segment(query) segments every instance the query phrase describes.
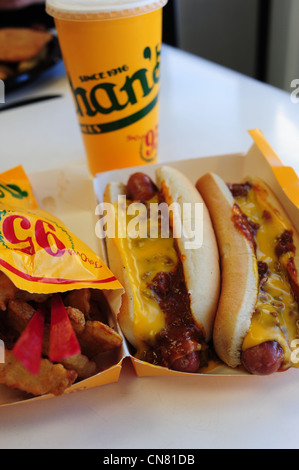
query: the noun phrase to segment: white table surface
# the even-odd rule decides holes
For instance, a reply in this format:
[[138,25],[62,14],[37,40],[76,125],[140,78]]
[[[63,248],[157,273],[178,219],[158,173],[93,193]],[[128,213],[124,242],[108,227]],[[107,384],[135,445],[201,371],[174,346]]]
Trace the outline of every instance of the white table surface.
[[[265,448],[298,448],[298,386],[299,380],[298,371],[294,370],[268,377],[238,377],[136,378],[130,362],[126,361],[118,383],[51,399],[0,408],[0,449],[27,448],[168,449]],[[247,130],[259,127],[285,164],[293,166],[299,173],[299,104],[292,103],[289,94],[165,45],[162,57],[160,145],[160,161],[165,161],[247,151],[252,142]],[[62,65],[58,65],[41,80],[6,97],[7,102],[45,93],[63,93],[61,98],[0,113],[0,172],[22,163],[28,173],[53,169],[85,158],[84,151],[71,97]]]

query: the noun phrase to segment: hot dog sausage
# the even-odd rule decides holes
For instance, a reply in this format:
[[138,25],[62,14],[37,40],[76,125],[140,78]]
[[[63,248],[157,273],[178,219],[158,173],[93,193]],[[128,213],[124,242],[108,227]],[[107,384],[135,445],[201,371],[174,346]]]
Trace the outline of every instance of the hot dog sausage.
[[141,172],[137,172],[132,174],[129,179],[127,185],[127,197],[132,200],[146,201],[152,198],[157,192],[157,188],[149,176]]
[[268,341],[243,351],[241,359],[244,366],[250,373],[257,375],[268,375],[277,372],[280,368],[282,364],[283,358],[283,350],[281,346],[275,341]]
[[197,372],[200,366],[200,363],[199,352],[193,352],[177,359],[171,364],[171,368],[174,370],[184,372],[193,373]]

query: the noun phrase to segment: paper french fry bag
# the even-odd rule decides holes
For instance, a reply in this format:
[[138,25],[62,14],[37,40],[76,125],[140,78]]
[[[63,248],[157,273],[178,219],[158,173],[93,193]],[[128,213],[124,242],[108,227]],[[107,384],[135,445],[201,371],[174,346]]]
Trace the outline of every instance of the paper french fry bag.
[[0,174],[0,338],[5,347],[5,361],[0,366],[0,383],[36,395],[47,393],[59,394],[76,381],[92,376],[99,371],[94,360],[98,353],[104,353],[122,345],[122,338],[114,328],[109,325],[109,305],[103,292],[112,291],[122,292],[122,286],[99,257],[67,228],[60,220],[38,207],[30,182],[21,166]]

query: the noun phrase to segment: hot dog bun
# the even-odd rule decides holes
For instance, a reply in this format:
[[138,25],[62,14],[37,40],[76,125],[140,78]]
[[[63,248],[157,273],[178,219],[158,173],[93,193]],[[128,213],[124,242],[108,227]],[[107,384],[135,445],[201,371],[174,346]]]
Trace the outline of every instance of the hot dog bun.
[[212,173],[208,173],[199,179],[196,186],[206,203],[210,213],[218,242],[221,263],[222,283],[220,298],[214,325],[213,340],[216,353],[231,368],[242,364],[249,372],[260,375],[265,375],[291,367],[291,342],[298,334],[295,322],[299,319],[297,291],[298,287],[298,273],[293,271],[293,286],[290,282],[291,260],[298,266],[298,251],[294,250],[294,246],[299,247],[297,231],[271,189],[262,181],[255,177],[247,177],[242,184],[228,185],[218,176]]
[[[113,238],[106,237],[105,241],[109,265],[111,270],[124,288],[126,294],[122,296],[122,302],[118,316],[118,321],[125,336],[132,345],[137,349],[137,341],[134,334],[133,323],[134,319],[133,294],[128,277],[126,273],[126,269],[121,259],[118,247]],[[126,188],[124,184],[115,182],[108,184],[104,193],[104,202],[116,203],[120,195],[126,195]]]
[[[218,301],[220,285],[219,255],[215,236],[209,213],[202,198],[196,189],[182,173],[172,167],[162,166],[156,170],[157,185],[161,191],[166,202],[169,206],[174,202],[178,203],[183,213],[183,203],[189,203],[194,204],[199,203],[203,205],[203,221],[202,246],[198,249],[185,249],[184,238],[177,238],[177,242],[183,265],[185,279],[188,291],[190,295],[191,307],[195,322],[204,328],[206,340],[209,341],[212,337],[214,318]],[[194,212],[191,212],[191,227],[195,227]],[[182,221],[174,221],[173,232],[177,231],[176,225],[183,222]]]
[[[183,204],[187,203],[203,205],[203,243],[201,247],[196,249],[186,249],[183,238],[159,239],[154,246],[150,240],[146,241],[139,255],[134,249],[134,245],[129,249],[125,242],[121,245],[120,239],[107,238],[106,243],[109,266],[125,288],[122,304],[118,319],[124,335],[140,354],[140,349],[150,347],[155,351],[156,338],[167,329],[167,320],[163,320],[160,310],[161,305],[156,302],[157,293],[162,295],[165,303],[165,292],[160,292],[164,288],[169,274],[173,273],[175,267],[170,266],[177,256],[182,267],[183,279],[186,291],[186,298],[190,304],[190,310],[195,328],[200,330],[205,342],[211,341],[213,325],[220,289],[220,275],[218,251],[217,244],[209,214],[201,197],[196,189],[184,175],[175,169],[167,166],[157,168],[155,184],[159,195],[159,202],[163,201],[169,206],[173,203],[177,203],[177,207],[183,210]],[[139,196],[139,187],[137,183],[131,191],[130,179],[127,185],[112,182],[107,185],[104,195],[104,201],[116,204],[119,194],[127,195],[130,201],[142,202],[143,197],[134,197],[134,192]],[[140,312],[144,307],[142,296],[142,289],[147,288],[146,284],[140,287],[140,278],[146,274],[151,279],[152,287],[163,270],[163,256],[166,261],[164,276],[158,286],[160,291],[147,290],[146,295],[150,297],[150,308]],[[182,219],[170,215],[169,219],[173,234],[179,234],[181,229]],[[151,265],[156,269],[156,277],[152,280],[150,270],[143,269],[144,258],[150,262],[157,257],[157,269],[154,260]],[[195,211],[191,210],[190,226],[194,228],[195,224]],[[133,270],[131,261],[133,256],[136,267]],[[155,200],[149,197],[145,203],[149,203]],[[191,347],[190,355],[196,350]],[[136,259],[142,256],[142,261]]]
[[240,364],[240,355],[243,339],[250,326],[252,316],[256,303],[258,292],[258,276],[257,261],[251,243],[240,232],[235,229],[232,219],[232,214],[234,199],[229,189],[219,176],[212,174],[207,174],[198,181],[196,186],[208,206],[217,236],[221,265],[222,288],[214,326],[213,338],[215,351],[224,362],[231,367],[235,367]]

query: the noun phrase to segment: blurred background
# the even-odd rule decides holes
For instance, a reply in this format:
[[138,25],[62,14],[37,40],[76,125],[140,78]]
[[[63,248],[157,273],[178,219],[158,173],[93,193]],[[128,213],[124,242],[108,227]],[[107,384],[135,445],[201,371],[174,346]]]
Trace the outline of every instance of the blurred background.
[[234,70],[282,89],[289,91],[292,79],[299,78],[299,0],[170,0],[164,10],[164,42],[222,65]]
[[[163,41],[168,44],[199,56],[289,92],[291,81],[299,77],[299,0],[169,0],[164,9],[164,18]],[[7,26],[34,26],[42,24],[47,28],[53,27],[53,21],[45,12],[45,0],[0,0],[0,27]]]

